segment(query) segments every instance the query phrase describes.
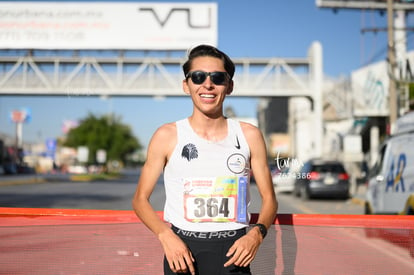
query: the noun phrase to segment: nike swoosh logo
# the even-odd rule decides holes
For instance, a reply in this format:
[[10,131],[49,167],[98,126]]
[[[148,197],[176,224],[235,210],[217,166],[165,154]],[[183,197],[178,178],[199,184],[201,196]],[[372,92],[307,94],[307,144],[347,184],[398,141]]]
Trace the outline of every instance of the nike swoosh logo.
[[237,144],[235,145],[236,149],[240,149],[241,148],[240,145],[237,134],[236,136],[236,140]]

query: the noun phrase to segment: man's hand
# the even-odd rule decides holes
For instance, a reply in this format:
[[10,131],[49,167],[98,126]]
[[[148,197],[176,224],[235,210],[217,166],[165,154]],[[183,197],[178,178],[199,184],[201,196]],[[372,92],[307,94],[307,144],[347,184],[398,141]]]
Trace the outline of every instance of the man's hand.
[[249,265],[253,260],[263,239],[257,227],[252,229],[246,235],[237,240],[230,248],[226,255],[228,257],[232,257],[224,264],[225,268],[233,264],[237,266],[245,267]]
[[173,272],[178,273],[185,273],[189,272],[193,275],[195,275],[195,269],[193,263],[194,259],[190,251],[183,241],[174,233],[170,230],[160,234],[159,239],[162,245],[170,268]]

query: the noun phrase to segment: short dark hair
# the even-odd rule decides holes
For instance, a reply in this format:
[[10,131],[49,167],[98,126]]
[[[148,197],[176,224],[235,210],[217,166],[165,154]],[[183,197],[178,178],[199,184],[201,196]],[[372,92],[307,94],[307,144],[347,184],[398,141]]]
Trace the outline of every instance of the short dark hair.
[[233,62],[228,55],[221,51],[215,47],[208,45],[199,45],[192,49],[191,50],[188,55],[188,59],[182,66],[185,77],[189,73],[192,63],[192,62],[196,57],[207,56],[218,58],[222,60],[226,71],[229,75],[231,80],[233,78],[235,71],[235,66]]

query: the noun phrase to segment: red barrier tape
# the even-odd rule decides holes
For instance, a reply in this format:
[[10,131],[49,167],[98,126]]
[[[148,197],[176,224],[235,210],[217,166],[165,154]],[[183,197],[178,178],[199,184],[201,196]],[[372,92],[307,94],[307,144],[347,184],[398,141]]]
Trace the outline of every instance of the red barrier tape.
[[[48,225],[59,224],[80,224],[125,223],[132,223],[141,222],[132,210],[96,210],[74,209],[27,208],[0,208],[0,226]],[[330,226],[353,227],[396,228],[414,229],[414,216],[390,215],[349,215],[303,214],[278,214],[274,222],[275,225],[294,225],[317,226]],[[255,223],[259,214],[252,214],[251,223]],[[163,212],[157,212],[161,219],[163,216]]]

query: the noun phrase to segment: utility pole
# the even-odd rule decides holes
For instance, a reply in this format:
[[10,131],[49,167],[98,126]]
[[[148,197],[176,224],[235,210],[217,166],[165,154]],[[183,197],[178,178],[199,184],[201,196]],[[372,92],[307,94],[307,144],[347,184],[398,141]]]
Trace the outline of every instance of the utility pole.
[[388,60],[389,76],[390,74],[389,81],[389,120],[390,134],[392,134],[394,129],[395,122],[397,119],[398,110],[397,91],[397,84],[395,78],[396,59],[394,35],[394,17],[393,0],[387,0],[387,8],[388,42]]
[[[385,1],[371,0],[316,0],[316,5],[320,8],[329,8],[335,11],[339,9],[373,10],[387,11],[387,28],[382,28],[364,29],[363,32],[370,31],[382,31],[386,30],[388,34],[387,49],[388,47],[387,55],[389,84],[388,93],[389,113],[388,118],[385,117],[390,128],[390,134],[394,133],[393,132],[394,125],[398,117],[400,110],[398,94],[397,63],[404,59],[405,51],[405,47],[401,49],[401,43],[407,43],[404,41],[400,40],[401,32],[405,32],[407,30],[412,30],[412,28],[406,28],[404,23],[402,27],[400,20],[396,25],[395,21],[398,17],[394,17],[397,10],[399,17],[406,12],[414,11],[414,0],[400,0],[396,1],[390,0]],[[397,40],[395,36],[396,32],[399,35]],[[401,20],[406,20],[403,18],[399,18]]]

